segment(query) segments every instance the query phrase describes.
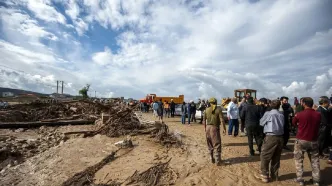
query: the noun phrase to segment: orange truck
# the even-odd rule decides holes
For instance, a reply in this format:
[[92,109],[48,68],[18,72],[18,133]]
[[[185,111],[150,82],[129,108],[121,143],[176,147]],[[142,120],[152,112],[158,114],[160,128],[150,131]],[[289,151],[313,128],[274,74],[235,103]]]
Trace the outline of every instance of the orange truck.
[[155,101],[160,101],[158,100],[162,99],[162,102],[169,101],[167,102],[171,102],[172,98],[174,102],[176,104],[182,104],[184,101],[184,95],[179,95],[179,97],[165,97],[161,96],[159,97],[155,94],[148,94],[145,98],[141,99],[140,98],[140,102],[144,103],[145,102],[149,104],[153,103]]

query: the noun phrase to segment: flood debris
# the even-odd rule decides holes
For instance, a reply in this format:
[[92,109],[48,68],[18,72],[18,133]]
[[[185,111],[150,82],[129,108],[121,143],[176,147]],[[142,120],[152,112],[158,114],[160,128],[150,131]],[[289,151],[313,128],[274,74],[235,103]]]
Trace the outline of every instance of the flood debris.
[[10,136],[2,136],[0,139],[0,171],[7,167],[11,167],[11,166],[20,164],[26,159],[31,157],[59,144],[64,142],[68,139],[65,135],[61,133],[55,132],[55,129],[46,129],[43,127],[38,131],[39,137],[35,139],[22,139]]
[[116,152],[112,152],[112,153],[103,159],[103,160],[96,164],[92,166],[87,168],[81,172],[77,173],[62,184],[62,186],[90,186],[94,185],[93,180],[95,173],[99,170],[104,166],[115,159],[115,156]]
[[174,174],[169,167],[169,163],[171,159],[166,162],[162,163],[158,163],[145,171],[140,173],[137,171],[130,177],[127,180],[129,181],[125,181],[124,185],[140,185],[149,186],[164,185],[168,185],[175,184],[171,181],[174,180]]

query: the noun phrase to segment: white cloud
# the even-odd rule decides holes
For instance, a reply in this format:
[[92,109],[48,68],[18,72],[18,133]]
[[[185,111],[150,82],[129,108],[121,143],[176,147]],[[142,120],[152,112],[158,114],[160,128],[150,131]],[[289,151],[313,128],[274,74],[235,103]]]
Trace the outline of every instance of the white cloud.
[[43,27],[39,26],[37,21],[32,19],[31,18],[30,16],[19,11],[17,11],[10,9],[0,8],[1,18],[3,25],[3,29],[8,29],[10,33],[11,32],[17,32],[17,31],[27,36],[37,38],[46,38],[52,40],[57,40],[58,38],[54,34],[47,31]]
[[76,0],[69,0],[67,5],[68,9],[65,11],[67,15],[68,15],[72,18],[71,19],[75,20],[80,13],[80,9],[76,2],[74,1]]
[[[26,6],[38,18],[44,20],[46,24],[42,25],[30,15],[31,22],[21,21],[18,27],[10,26],[13,30],[20,30],[21,27],[26,30],[22,35],[29,38],[29,45],[19,44],[10,33],[9,29],[3,29],[8,43],[3,42],[0,50],[7,62],[13,63],[15,67],[21,64],[41,64],[45,60],[53,61],[50,69],[43,67],[33,74],[43,74],[47,78],[51,73],[55,79],[65,78],[70,80],[73,91],[87,83],[91,83],[100,95],[127,96],[139,98],[148,93],[153,93],[176,96],[183,93],[187,99],[215,96],[219,98],[233,96],[233,89],[244,88],[258,89],[258,96],[274,98],[282,96],[310,96],[317,97],[332,92],[332,71],[331,67],[332,55],[332,22],[331,1],[326,0],[316,1],[285,0],[256,2],[227,0],[195,1],[156,1],[142,0],[132,1],[110,0],[95,1],[85,0],[77,2],[70,0],[56,0],[63,4],[65,12],[73,21],[62,20],[53,12],[52,20],[48,19],[50,14],[46,14],[45,19],[39,17],[41,10],[46,10],[44,6],[50,7],[60,14],[52,1],[37,1],[36,10],[32,10],[27,0]],[[82,39],[84,35],[94,38],[94,35],[103,33],[101,43],[92,39]],[[41,43],[37,38],[48,38],[51,44]],[[63,27],[55,27],[53,22],[64,23]],[[45,55],[35,57],[29,54],[34,52]],[[74,28],[78,35],[66,31]],[[9,16],[7,20],[16,20]],[[52,40],[52,33],[57,39]]]
[[96,53],[92,56],[93,61],[98,64],[101,65],[106,65],[112,63],[112,53],[110,49],[106,47],[105,48],[104,52],[100,52]]
[[27,4],[28,9],[34,13],[36,17],[42,20],[49,22],[57,22],[63,24],[67,23],[66,22],[66,18],[53,7],[51,1],[49,0],[22,0],[23,2]]

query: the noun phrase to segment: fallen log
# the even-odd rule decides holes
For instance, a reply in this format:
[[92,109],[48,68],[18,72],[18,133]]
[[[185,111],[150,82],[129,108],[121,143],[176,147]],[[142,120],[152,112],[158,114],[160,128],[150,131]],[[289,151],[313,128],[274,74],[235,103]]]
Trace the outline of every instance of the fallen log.
[[64,120],[60,121],[61,120],[57,121],[51,122],[53,121],[45,122],[38,121],[36,122],[0,122],[0,129],[5,129],[30,128],[37,128],[43,126],[53,126],[72,125],[87,125],[94,124],[95,120]]

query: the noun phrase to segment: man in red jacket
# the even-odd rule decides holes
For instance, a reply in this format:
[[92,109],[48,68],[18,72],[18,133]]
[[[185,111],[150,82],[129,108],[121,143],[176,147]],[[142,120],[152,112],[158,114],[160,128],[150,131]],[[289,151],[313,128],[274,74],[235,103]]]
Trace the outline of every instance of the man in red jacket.
[[313,105],[313,99],[309,97],[306,97],[302,100],[304,108],[304,111],[297,113],[293,119],[292,124],[298,126],[298,132],[296,136],[296,141],[294,147],[294,156],[296,169],[297,181],[300,185],[304,185],[304,181],[302,176],[303,174],[303,168],[304,152],[307,152],[309,159],[311,159],[312,172],[313,182],[314,185],[319,185],[320,181],[320,171],[318,143],[319,130],[321,121],[321,114],[312,109]]

